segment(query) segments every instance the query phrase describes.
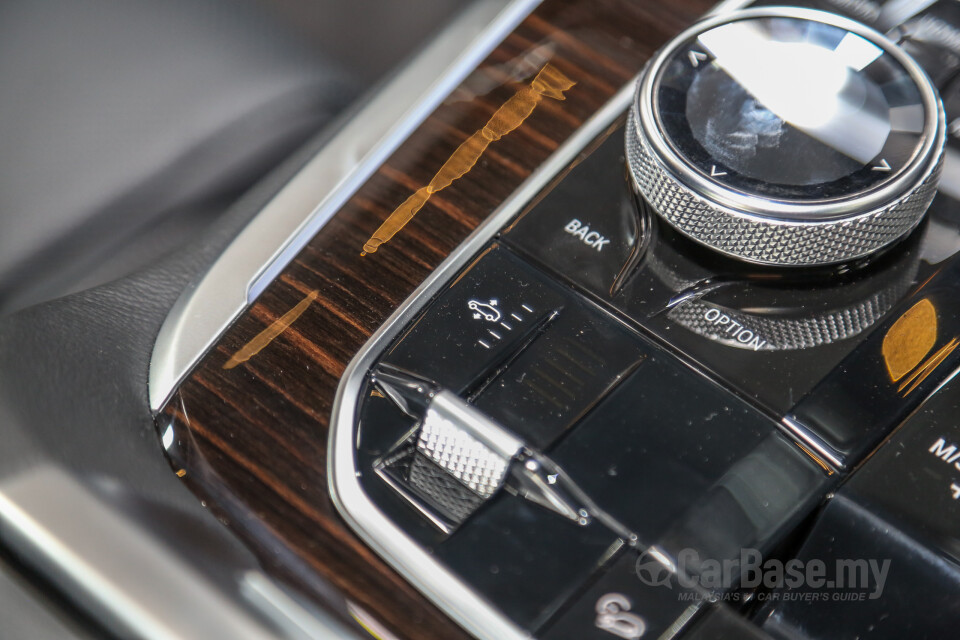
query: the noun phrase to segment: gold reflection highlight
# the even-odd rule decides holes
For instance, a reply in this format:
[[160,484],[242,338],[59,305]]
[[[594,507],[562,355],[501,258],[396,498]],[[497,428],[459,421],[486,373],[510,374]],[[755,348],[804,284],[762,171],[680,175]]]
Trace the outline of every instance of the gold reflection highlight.
[[897,382],[915,368],[932,349],[937,340],[937,314],[934,305],[926,298],[917,303],[906,312],[890,327],[882,343],[882,353],[891,381]]
[[824,460],[802,444],[798,442],[795,444],[829,475],[833,475],[835,472],[832,467],[827,464]]
[[918,387],[957,347],[960,343],[955,337],[932,356],[902,383],[898,389],[898,392],[902,392],[905,397]]
[[900,382],[896,391],[906,397],[916,389],[960,346],[960,340],[956,336],[927,358],[927,355],[936,344],[938,328],[936,306],[927,298],[918,302],[900,317],[890,328],[884,338],[882,346],[882,353],[887,370],[892,382]]
[[520,89],[496,111],[483,128],[475,133],[458,147],[427,185],[419,189],[394,211],[364,244],[361,255],[373,254],[382,244],[387,242],[406,226],[434,194],[446,188],[469,172],[477,163],[490,144],[515,130],[528,119],[545,96],[560,101],[565,100],[564,93],[576,84],[552,65],[546,64],[537,74],[529,85]]
[[221,367],[226,370],[232,369],[256,355],[271,343],[292,325],[307,309],[317,298],[319,294],[319,290],[313,290],[293,308],[275,321],[233,354],[233,356]]

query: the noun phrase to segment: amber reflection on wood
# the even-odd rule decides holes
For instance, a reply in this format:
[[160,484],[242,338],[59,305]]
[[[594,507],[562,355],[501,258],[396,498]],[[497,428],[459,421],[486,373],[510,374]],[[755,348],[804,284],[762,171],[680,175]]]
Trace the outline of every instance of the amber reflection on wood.
[[[186,469],[185,482],[258,555],[266,569],[321,603],[329,585],[404,640],[456,640],[467,636],[355,536],[331,504],[326,473],[328,426],[339,380],[349,361],[398,305],[571,134],[626,84],[656,49],[710,8],[704,0],[544,0],[412,135],[358,191],[224,335],[183,384],[159,420],[172,423],[177,438],[170,452],[174,469]],[[357,251],[415,191],[428,184],[452,154],[487,123],[532,75],[546,64],[576,84],[561,100],[543,99],[521,125],[489,146],[470,171],[433,196],[373,260]],[[226,370],[224,365],[300,303],[314,290],[319,296],[253,357]]]
[[516,129],[531,115],[544,96],[557,100],[564,100],[564,92],[577,84],[548,63],[536,76],[530,85],[519,90],[502,106],[497,110],[486,124],[458,147],[433,178],[428,185],[417,190],[393,212],[364,245],[361,256],[375,252],[383,243],[387,242],[411,220],[434,194],[448,187],[456,180],[462,177],[473,168],[490,145]]
[[293,308],[284,314],[263,331],[234,353],[227,362],[223,365],[223,369],[231,369],[247,361],[265,348],[293,324],[306,310],[312,302],[316,300],[319,295],[319,290],[313,290]]

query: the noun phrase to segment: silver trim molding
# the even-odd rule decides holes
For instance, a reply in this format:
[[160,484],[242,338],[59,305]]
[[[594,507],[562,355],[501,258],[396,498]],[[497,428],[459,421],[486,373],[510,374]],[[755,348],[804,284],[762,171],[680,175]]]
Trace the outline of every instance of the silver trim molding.
[[202,277],[184,291],[166,319],[158,335],[151,358],[148,387],[151,409],[158,413],[187,374],[235,318],[265,289],[268,285],[358,189],[466,77],[534,10],[541,0],[478,0],[447,28],[364,107],[349,120],[329,143],[257,214]]
[[[109,506],[69,474],[52,466],[42,465],[0,480],[0,541],[30,567],[52,583],[75,604],[120,637],[148,640],[189,640],[221,637],[239,640],[276,640],[285,637],[272,625],[236,600],[221,586],[208,579],[177,553],[152,537],[151,533]],[[316,640],[357,637],[346,631],[347,635],[319,635]],[[317,627],[325,622],[317,617]]]

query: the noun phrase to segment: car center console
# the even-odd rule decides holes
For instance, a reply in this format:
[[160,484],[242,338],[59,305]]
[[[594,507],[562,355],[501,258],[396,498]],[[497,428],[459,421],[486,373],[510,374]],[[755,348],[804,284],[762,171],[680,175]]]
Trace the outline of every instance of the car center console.
[[960,5],[948,0],[811,0],[799,6],[729,0],[711,9],[708,0],[478,0],[457,29],[443,35],[284,185],[174,309],[160,334],[151,364],[150,395],[159,438],[175,473],[288,591],[358,633],[386,640],[719,640],[941,639],[960,622],[960,381]]
[[[759,638],[934,637],[955,609],[960,579],[960,431],[955,419],[960,338],[960,204],[949,124],[958,114],[957,54],[943,34],[960,32],[960,9],[939,1],[889,25],[902,9],[856,5],[849,16],[795,7],[756,7],[711,17],[679,35],[650,61],[620,107],[599,114],[560,153],[557,176],[547,187],[502,209],[472,236],[363,350],[346,373],[331,435],[331,481],[338,508],[366,541],[443,610],[480,638],[602,639],[755,637]],[[862,561],[868,584],[814,583],[807,567]],[[753,557],[795,567],[798,581],[760,579]]]

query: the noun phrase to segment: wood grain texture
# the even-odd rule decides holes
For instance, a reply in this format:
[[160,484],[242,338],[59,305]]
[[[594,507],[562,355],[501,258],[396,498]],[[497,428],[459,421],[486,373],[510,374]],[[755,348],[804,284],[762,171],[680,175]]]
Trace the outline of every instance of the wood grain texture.
[[[430,640],[463,638],[467,635],[431,605],[349,531],[330,502],[326,473],[328,426],[337,385],[347,365],[369,337],[438,264],[584,122],[633,77],[657,48],[710,8],[706,0],[545,0],[448,98],[346,204],[220,340],[186,380],[157,420],[161,430],[173,425],[176,443],[170,448],[171,462],[192,490],[257,554],[267,569],[323,602],[322,582],[328,583],[402,639]],[[519,128],[490,145],[469,173],[433,195],[407,226],[375,253],[361,257],[361,248],[383,221],[416,190],[429,183],[445,160],[548,62],[575,83],[562,100],[544,100]],[[245,361],[225,370],[224,365],[243,347],[316,291],[318,295],[281,334]]]

